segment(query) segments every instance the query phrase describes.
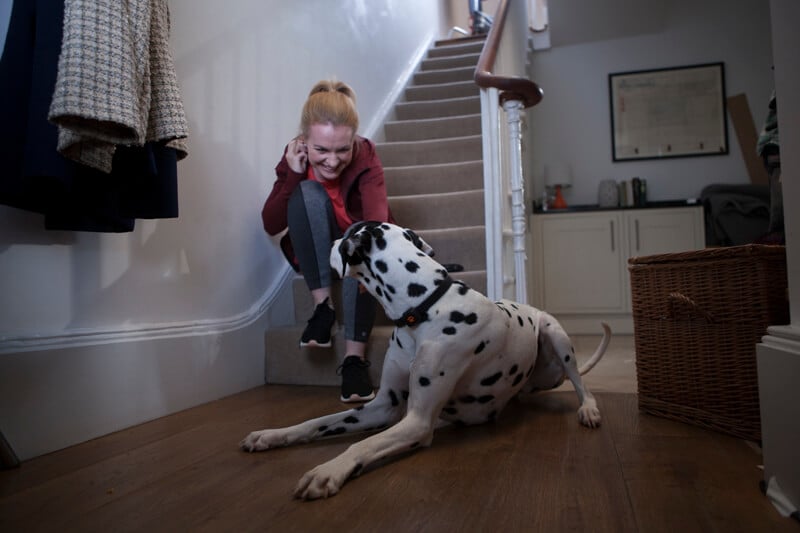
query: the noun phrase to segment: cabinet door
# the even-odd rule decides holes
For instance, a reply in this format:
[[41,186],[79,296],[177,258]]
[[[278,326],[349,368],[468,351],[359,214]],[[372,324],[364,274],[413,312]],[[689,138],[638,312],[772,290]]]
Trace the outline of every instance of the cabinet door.
[[540,292],[542,304],[549,313],[596,313],[625,311],[625,302],[623,290],[624,271],[621,235],[621,216],[619,212],[606,213],[572,214],[550,214],[539,217],[540,230],[537,234],[542,242],[535,248],[541,252],[542,278],[544,282]]
[[632,257],[666,253],[689,251],[704,247],[704,235],[702,207],[698,206],[694,208],[636,210],[628,212],[625,216],[628,226],[629,248],[628,256]]

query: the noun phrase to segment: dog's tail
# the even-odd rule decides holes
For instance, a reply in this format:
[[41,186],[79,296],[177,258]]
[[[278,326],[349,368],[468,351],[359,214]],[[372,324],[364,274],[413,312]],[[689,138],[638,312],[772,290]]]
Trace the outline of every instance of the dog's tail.
[[579,368],[579,374],[583,375],[590,371],[600,360],[603,356],[610,341],[611,334],[611,330],[607,323],[602,322],[602,326],[604,331],[600,344],[588,361]]

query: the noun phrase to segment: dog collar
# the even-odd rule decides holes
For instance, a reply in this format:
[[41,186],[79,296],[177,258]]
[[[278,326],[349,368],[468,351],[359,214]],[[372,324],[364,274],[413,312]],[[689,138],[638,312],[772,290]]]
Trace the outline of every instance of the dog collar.
[[427,320],[428,318],[427,312],[447,291],[453,283],[452,277],[446,276],[434,292],[427,297],[418,307],[407,310],[399,319],[393,321],[397,327],[413,327]]

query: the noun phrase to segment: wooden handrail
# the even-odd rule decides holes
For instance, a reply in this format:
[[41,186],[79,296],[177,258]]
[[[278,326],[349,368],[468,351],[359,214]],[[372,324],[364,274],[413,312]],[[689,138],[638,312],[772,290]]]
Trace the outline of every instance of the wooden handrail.
[[501,104],[508,100],[519,100],[523,102],[524,107],[531,107],[539,103],[542,98],[542,90],[536,83],[526,78],[518,77],[497,76],[492,73],[508,9],[509,0],[501,0],[477,64],[474,77],[475,83],[482,88],[496,88],[501,91],[499,96]]

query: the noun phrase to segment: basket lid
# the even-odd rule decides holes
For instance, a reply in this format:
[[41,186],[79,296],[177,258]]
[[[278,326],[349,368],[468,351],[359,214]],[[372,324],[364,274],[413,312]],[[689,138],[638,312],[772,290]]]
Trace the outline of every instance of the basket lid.
[[689,262],[749,258],[785,258],[785,246],[779,245],[748,244],[736,246],[708,248],[683,252],[677,252],[628,258],[628,262],[630,266],[643,265],[648,265],[664,263]]

